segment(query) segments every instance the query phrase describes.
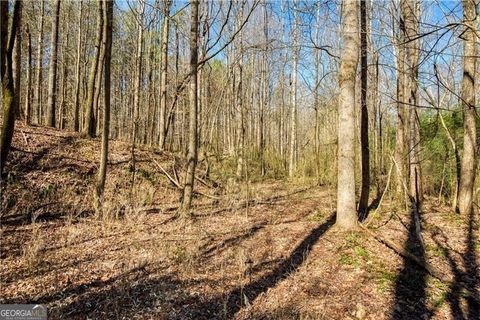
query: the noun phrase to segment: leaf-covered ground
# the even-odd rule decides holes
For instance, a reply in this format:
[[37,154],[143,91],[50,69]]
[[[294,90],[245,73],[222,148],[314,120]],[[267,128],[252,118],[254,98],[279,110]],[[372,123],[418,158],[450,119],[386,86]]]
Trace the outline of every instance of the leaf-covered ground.
[[338,232],[334,226],[335,199],[333,189],[323,186],[309,186],[281,181],[228,185],[224,182],[214,187],[215,182],[203,177],[197,184],[202,195],[198,195],[192,217],[188,219],[178,217],[175,211],[180,193],[152,159],[173,176],[181,174],[181,161],[172,155],[139,150],[134,185],[128,144],[114,141],[112,149],[103,218],[98,216],[92,206],[92,193],[96,172],[99,140],[88,141],[73,134],[50,129],[20,126],[15,135],[7,186],[2,193],[0,260],[0,303],[45,303],[52,319],[380,319],[479,319],[480,245],[478,234],[478,213],[464,218],[450,212],[447,206],[427,197],[421,216],[425,251],[419,246],[410,214],[385,198],[380,209],[371,211],[368,227],[418,256],[444,275],[447,281],[436,280],[411,260],[405,259],[361,230],[349,233]]

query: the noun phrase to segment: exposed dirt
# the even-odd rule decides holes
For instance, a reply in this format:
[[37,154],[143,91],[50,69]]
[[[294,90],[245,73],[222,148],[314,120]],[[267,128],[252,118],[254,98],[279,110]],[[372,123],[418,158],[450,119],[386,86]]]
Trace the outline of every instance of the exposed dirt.
[[158,168],[152,158],[173,175],[174,162],[180,168],[180,162],[171,155],[139,150],[135,185],[131,190],[130,150],[128,144],[113,141],[104,211],[112,213],[99,218],[91,204],[97,164],[98,140],[88,141],[73,134],[50,129],[19,126],[14,138],[14,148],[9,165],[8,187],[2,194],[0,265],[0,303],[47,303],[50,318],[97,319],[416,319],[479,319],[479,286],[480,244],[478,236],[478,214],[468,217],[460,217],[432,199],[427,199],[421,215],[425,250],[419,246],[409,214],[385,199],[379,212],[372,211],[369,227],[430,263],[451,281],[442,282],[428,275],[426,271],[362,232],[340,233],[333,227],[335,202],[334,192],[330,188],[274,181],[236,186],[210,187],[214,182],[204,178],[205,184],[198,182],[199,191],[213,197],[197,196],[192,218],[186,219],[177,216],[175,210],[180,193]]

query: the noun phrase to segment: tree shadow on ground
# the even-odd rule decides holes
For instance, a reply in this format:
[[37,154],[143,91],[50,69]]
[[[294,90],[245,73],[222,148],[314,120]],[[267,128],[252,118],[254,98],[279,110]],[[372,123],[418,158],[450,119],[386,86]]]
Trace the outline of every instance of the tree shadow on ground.
[[[405,319],[405,320],[430,318],[432,312],[426,307],[426,281],[428,275],[426,271],[418,267],[416,263],[409,259],[403,258],[403,267],[396,279],[395,284],[395,301],[393,306],[392,315],[393,319]],[[407,239],[404,244],[404,248],[408,251],[416,255],[421,261],[425,262],[425,253],[420,240],[417,235],[415,221],[415,212],[411,209],[410,221],[408,225],[408,234]]]
[[242,287],[235,288],[229,292],[224,296],[218,296],[203,302],[197,302],[196,304],[189,306],[190,312],[189,316],[193,319],[204,319],[223,318],[230,319],[247,304],[252,302],[260,295],[276,285],[282,280],[286,278],[300,267],[309,253],[312,247],[334,223],[335,219],[335,214],[333,214],[322,224],[311,230],[309,234],[296,246],[288,257],[282,260],[276,265],[272,271],[258,279],[253,281]]
[[49,304],[48,310],[49,316],[53,319],[88,319],[92,318],[99,319],[116,319],[149,318],[153,316],[160,318],[178,318],[175,314],[178,304],[186,303],[194,297],[184,293],[182,281],[175,279],[175,275],[149,277],[149,272],[146,271],[146,266],[139,266],[107,280],[96,280],[42,296],[28,303]]
[[[447,260],[454,277],[452,282],[449,287],[446,299],[450,307],[454,319],[463,320],[480,319],[480,306],[478,302],[479,294],[478,290],[480,283],[479,267],[476,261],[476,247],[475,239],[479,239],[477,234],[478,228],[477,223],[475,220],[475,210],[472,210],[468,217],[467,226],[467,232],[465,240],[466,244],[466,250],[463,254],[459,253],[462,257],[463,269],[454,258],[452,249],[448,246],[447,237],[442,230],[438,228],[434,231],[432,236],[435,243],[442,251],[443,255]],[[466,305],[462,303],[462,299],[466,299]]]

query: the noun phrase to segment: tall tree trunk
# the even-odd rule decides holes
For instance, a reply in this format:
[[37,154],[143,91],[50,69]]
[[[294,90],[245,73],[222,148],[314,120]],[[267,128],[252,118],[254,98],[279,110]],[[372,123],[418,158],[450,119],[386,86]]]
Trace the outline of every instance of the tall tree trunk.
[[464,22],[466,29],[463,35],[465,41],[464,45],[463,66],[462,93],[462,103],[464,119],[463,155],[462,155],[460,179],[458,197],[458,207],[461,215],[469,215],[472,209],[473,191],[475,180],[477,160],[476,152],[477,148],[476,115],[475,87],[476,73],[476,38],[474,30],[477,30],[475,25],[476,15],[476,1],[472,0],[463,0]]
[[35,96],[34,100],[36,104],[36,124],[43,124],[43,114],[41,90],[42,82],[42,77],[43,55],[43,38],[44,20],[44,16],[45,8],[44,0],[41,0],[40,3],[41,9],[39,23],[39,29],[37,45],[38,45],[37,49],[36,64],[36,73]]
[[62,62],[61,81],[62,85],[61,94],[61,102],[60,102],[58,127],[61,129],[65,129],[65,118],[67,102],[68,91],[69,63],[69,54],[68,54],[70,38],[70,31],[69,26],[71,14],[71,5],[67,3],[68,4],[66,13],[64,16],[64,27],[66,31],[63,43],[62,54]]
[[405,58],[405,41],[406,37],[405,22],[405,16],[404,7],[401,5],[400,12],[400,17],[399,34],[397,48],[397,121],[396,136],[395,159],[397,166],[396,170],[397,174],[397,194],[406,196],[406,190],[405,188],[407,184],[406,173],[407,166],[406,163],[406,136],[408,125],[406,101],[406,97],[405,95],[407,82],[406,81]]
[[342,229],[352,229],[356,227],[357,219],[355,197],[355,83],[359,52],[358,25],[358,8],[356,0],[345,0],[343,3],[343,10],[344,45],[339,73],[339,85],[340,91],[339,95],[338,116],[338,171],[337,194],[337,210],[336,225]]
[[361,119],[360,123],[361,127],[360,131],[361,139],[361,169],[362,175],[361,190],[359,202],[359,212],[362,216],[363,219],[367,212],[370,187],[370,155],[368,129],[368,120],[367,92],[368,68],[367,25],[366,0],[360,0],[360,19],[361,31],[360,35],[361,57]]
[[25,119],[25,123],[30,126],[31,120],[31,98],[32,72],[32,55],[31,34],[27,23],[25,30],[25,33],[27,41],[27,72],[25,102],[24,113]]
[[0,1],[0,46],[1,50],[0,69],[0,75],[2,87],[3,122],[1,131],[0,142],[0,182],[3,173],[10,148],[14,131],[15,119],[15,111],[18,106],[18,101],[15,96],[14,88],[13,69],[13,52],[16,35],[18,27],[21,18],[20,13],[20,0],[15,0],[10,31],[8,25],[8,1]]
[[57,64],[58,42],[59,26],[60,6],[61,0],[56,0],[54,6],[52,24],[51,49],[50,65],[49,70],[48,90],[47,113],[47,120],[46,124],[51,127],[55,127],[56,108],[55,103],[56,105],[57,71]]
[[144,25],[143,27],[145,7],[145,2],[141,0],[138,3],[139,8],[137,9],[139,10],[137,18],[138,25],[137,26],[137,42],[135,62],[134,96],[133,97],[133,110],[132,137],[131,157],[132,173],[132,189],[135,182],[136,170],[136,163],[135,152],[139,119],[140,115],[140,90],[142,75],[143,44]]
[[[101,90],[102,85],[103,71],[105,55],[105,49],[103,45],[100,48],[99,62],[94,89],[94,95],[93,106],[95,123],[93,129],[93,134],[95,137],[99,129],[100,122],[99,105],[99,101]],[[105,40],[105,34],[102,30],[102,42],[106,41]],[[105,20],[104,23],[105,25]]]
[[408,84],[409,119],[409,193],[415,210],[419,211],[423,194],[421,169],[420,160],[420,142],[419,121],[416,106],[419,102],[418,83],[419,40],[415,37],[417,37],[419,30],[419,15],[420,5],[418,0],[406,0],[402,1],[405,7],[405,27],[407,34],[406,54],[408,58],[409,75]]
[[74,108],[74,130],[79,132],[80,128],[80,85],[81,65],[80,67],[81,59],[82,38],[83,16],[83,1],[79,1],[80,9],[78,25],[77,46],[77,53],[75,71],[75,85]]
[[100,165],[96,189],[98,199],[101,200],[104,190],[107,170],[108,150],[108,146],[110,126],[110,102],[111,80],[111,73],[110,69],[112,45],[112,27],[113,5],[113,0],[103,0],[104,8],[104,33],[105,35],[103,44],[105,53],[104,68],[104,106],[103,119],[102,142]]
[[266,173],[266,168],[264,156],[265,148],[265,111],[268,101],[268,86],[267,61],[268,39],[268,20],[267,7],[266,0],[263,0],[263,23],[265,47],[263,48],[261,70],[262,74],[261,79],[262,100],[260,104],[261,108],[259,116],[259,153],[261,173],[263,177]]
[[189,99],[190,103],[189,118],[189,136],[187,160],[187,171],[185,179],[185,183],[181,208],[184,214],[188,213],[191,207],[194,185],[195,170],[197,161],[197,130],[198,92],[197,72],[198,56],[198,14],[199,0],[191,0],[191,18],[190,41],[190,86]]
[[[233,94],[237,93],[236,94],[234,102],[238,109],[237,132],[237,165],[236,176],[239,181],[243,179],[244,168],[245,166],[244,160],[245,150],[245,120],[244,103],[243,99],[244,95],[243,80],[243,63],[244,59],[243,40],[243,32],[239,32],[238,51],[239,58],[238,67],[238,78],[237,82],[234,76],[233,81]],[[237,28],[240,28],[240,24],[243,19],[244,3],[243,1],[240,7],[240,11],[237,23]]]
[[299,55],[297,34],[298,32],[297,28],[299,27],[297,7],[298,5],[298,0],[294,0],[294,15],[293,38],[293,57],[292,76],[292,80],[291,84],[292,88],[291,101],[291,112],[290,141],[289,160],[288,173],[289,177],[293,176],[295,169],[295,157],[297,145],[297,134],[296,130],[297,114],[297,77],[298,59],[298,55]]
[[22,57],[22,31],[21,33],[22,27],[22,19],[23,1],[20,1],[19,6],[19,13],[18,32],[16,32],[16,36],[13,55],[13,68],[14,86],[15,100],[16,98],[18,108],[14,111],[17,118],[20,116],[20,108],[19,108],[21,100],[21,79],[22,69],[21,65]]
[[159,146],[160,150],[163,150],[165,146],[167,133],[166,131],[167,101],[167,93],[168,59],[168,50],[169,28],[170,17],[169,16],[170,12],[171,0],[166,0],[164,4],[164,20],[162,36],[161,47],[161,64],[160,103],[160,112],[159,131],[160,137]]
[[95,52],[91,66],[88,80],[87,89],[87,99],[84,110],[86,112],[84,125],[83,134],[89,137],[94,137],[95,124],[94,101],[95,85],[95,81],[97,77],[99,62],[101,45],[103,34],[103,9],[101,3],[98,3],[97,26],[97,30],[95,42]]

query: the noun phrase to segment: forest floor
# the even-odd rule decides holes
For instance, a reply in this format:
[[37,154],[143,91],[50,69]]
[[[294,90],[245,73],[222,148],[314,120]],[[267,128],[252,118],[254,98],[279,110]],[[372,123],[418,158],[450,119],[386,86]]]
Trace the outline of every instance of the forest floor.
[[176,207],[180,193],[161,170],[160,166],[174,178],[182,163],[172,155],[144,150],[137,151],[137,172],[133,189],[129,145],[113,140],[104,212],[110,212],[101,217],[91,208],[100,140],[85,140],[75,134],[52,129],[19,126],[14,137],[7,187],[2,196],[0,259],[0,303],[46,303],[50,319],[360,319],[479,319],[478,293],[480,284],[480,251],[478,214],[462,217],[452,213],[447,206],[427,197],[421,216],[424,250],[419,246],[410,214],[386,198],[379,210],[372,209],[368,227],[428,262],[448,280],[436,280],[411,260],[405,259],[361,230],[342,234],[334,228],[335,193],[332,188],[275,180],[231,186],[225,182],[214,188],[214,181],[203,178],[197,184],[202,195],[198,195],[192,217],[187,219],[176,216]]

